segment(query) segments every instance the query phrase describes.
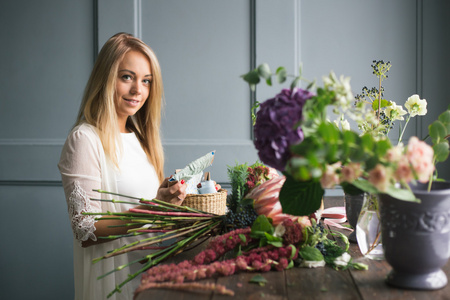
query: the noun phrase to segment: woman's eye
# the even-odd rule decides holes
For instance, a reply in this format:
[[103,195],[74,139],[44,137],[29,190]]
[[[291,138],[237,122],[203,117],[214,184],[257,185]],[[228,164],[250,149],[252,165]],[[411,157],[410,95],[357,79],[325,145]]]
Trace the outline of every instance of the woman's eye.
[[146,79],[143,80],[144,84],[149,85],[150,85],[151,81],[152,80]]
[[130,80],[133,78],[129,75],[124,75],[123,74],[122,79],[126,80]]

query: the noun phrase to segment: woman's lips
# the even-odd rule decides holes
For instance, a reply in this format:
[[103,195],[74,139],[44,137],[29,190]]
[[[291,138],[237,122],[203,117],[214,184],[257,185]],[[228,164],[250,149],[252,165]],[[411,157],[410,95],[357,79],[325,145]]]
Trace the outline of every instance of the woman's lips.
[[133,106],[137,106],[139,103],[139,101],[137,100],[132,99],[128,99],[124,98],[124,100],[128,103]]

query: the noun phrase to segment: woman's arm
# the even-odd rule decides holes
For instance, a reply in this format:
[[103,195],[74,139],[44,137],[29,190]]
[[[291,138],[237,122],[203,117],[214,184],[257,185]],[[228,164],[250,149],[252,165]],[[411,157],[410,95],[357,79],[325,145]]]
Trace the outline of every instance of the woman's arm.
[[[124,225],[128,222],[120,220],[107,220],[100,218],[95,224],[96,229],[94,233],[98,240],[95,241],[91,239],[82,242],[82,247],[85,247],[110,241],[112,239],[102,239],[97,237],[104,237],[112,235],[117,235],[126,234],[129,229],[142,227],[142,225],[131,226],[115,227],[109,227],[112,226]],[[173,204],[180,205],[183,201],[186,196],[186,185],[184,181],[169,182],[170,178],[166,178],[158,189],[158,193],[156,199],[171,203]],[[136,206],[136,208],[141,209],[148,209],[147,206],[142,205],[140,206]]]

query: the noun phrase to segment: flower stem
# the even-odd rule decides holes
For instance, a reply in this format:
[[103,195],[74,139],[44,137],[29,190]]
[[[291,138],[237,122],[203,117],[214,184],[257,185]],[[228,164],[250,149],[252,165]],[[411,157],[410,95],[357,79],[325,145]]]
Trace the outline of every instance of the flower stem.
[[[116,249],[102,257],[98,258],[94,260],[95,262],[99,261],[103,259],[130,252],[138,248],[148,246],[156,243],[161,242],[175,238],[205,227],[212,225],[212,221],[204,224],[199,225],[197,224],[168,232],[161,235],[151,237],[147,239],[140,240],[124,246],[120,248]],[[177,234],[173,234],[177,232]]]
[[[147,256],[148,262],[139,270],[133,274],[129,274],[126,280],[119,284],[107,297],[111,297],[115,292],[120,292],[120,288],[133,279],[150,268],[151,266],[156,265],[160,262],[176,252],[177,251],[189,245],[191,241],[195,240],[199,237],[207,233],[220,224],[220,221],[213,224],[212,226],[204,228],[191,236],[185,239],[174,244],[174,247],[170,247],[166,249],[160,251],[157,253],[162,255],[153,260],[150,258],[155,255],[151,254]],[[109,274],[113,272],[118,271],[124,267],[143,260],[143,259],[138,260],[131,263],[117,268],[109,273]]]
[[411,115],[409,115],[406,121],[400,136],[398,142],[399,144],[402,140],[402,136],[403,137],[405,130],[408,124],[410,119],[411,119]]
[[[113,195],[121,197],[125,197],[131,199],[135,199],[140,201],[140,205],[141,204],[153,205],[148,203],[155,203],[164,206],[168,208],[182,210],[198,213],[205,213],[205,212],[186,206],[182,206],[156,199],[151,200],[147,200],[143,198],[141,198],[125,195],[123,194],[110,192],[98,189],[94,189],[93,191],[106,194]],[[101,200],[104,201],[111,201],[112,203],[112,200]],[[138,204],[134,203],[132,203],[136,205]]]

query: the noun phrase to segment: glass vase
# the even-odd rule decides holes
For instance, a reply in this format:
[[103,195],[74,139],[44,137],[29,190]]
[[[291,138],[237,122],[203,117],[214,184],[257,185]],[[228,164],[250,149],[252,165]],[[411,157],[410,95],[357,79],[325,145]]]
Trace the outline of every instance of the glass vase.
[[378,199],[377,195],[365,193],[360,215],[359,215],[356,227],[356,237],[361,253],[367,258],[375,260],[384,260],[384,253],[382,243],[380,217],[378,207]]

